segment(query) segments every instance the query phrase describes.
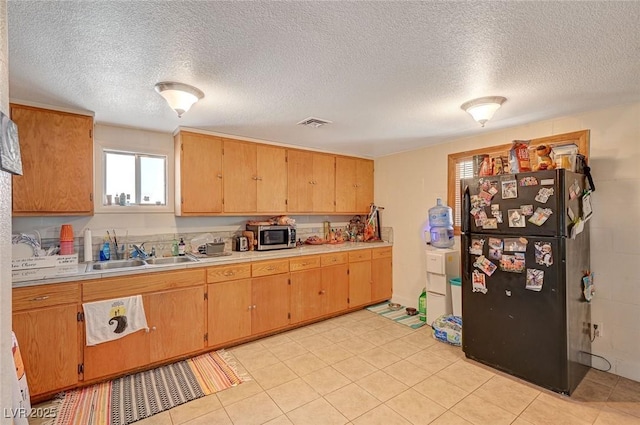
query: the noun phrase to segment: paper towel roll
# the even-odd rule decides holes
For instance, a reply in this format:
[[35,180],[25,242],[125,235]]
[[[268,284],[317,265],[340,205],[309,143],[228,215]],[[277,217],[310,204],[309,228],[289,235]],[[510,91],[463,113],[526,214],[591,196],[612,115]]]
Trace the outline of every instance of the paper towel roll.
[[93,261],[93,260],[92,238],[90,229],[85,229],[84,234],[84,260],[85,262],[89,261]]

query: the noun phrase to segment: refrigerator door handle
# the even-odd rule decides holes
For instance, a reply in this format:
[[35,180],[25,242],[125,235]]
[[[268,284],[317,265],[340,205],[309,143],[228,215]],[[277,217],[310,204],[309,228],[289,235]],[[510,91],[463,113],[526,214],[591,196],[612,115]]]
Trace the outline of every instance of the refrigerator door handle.
[[470,211],[470,192],[468,184],[464,190],[463,194],[462,203],[462,212],[461,217],[462,225],[461,232],[468,234],[470,231],[470,217],[469,219]]

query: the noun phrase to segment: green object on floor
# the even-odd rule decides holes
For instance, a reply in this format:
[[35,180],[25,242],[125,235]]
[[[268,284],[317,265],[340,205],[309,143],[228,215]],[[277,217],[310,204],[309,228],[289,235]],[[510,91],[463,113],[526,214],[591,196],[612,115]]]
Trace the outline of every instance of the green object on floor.
[[424,289],[419,297],[419,301],[418,306],[419,306],[418,310],[419,314],[419,320],[423,322],[426,322],[426,288],[425,291]]
[[396,322],[410,327],[414,329],[417,329],[423,326],[426,322],[420,320],[418,315],[411,316],[407,314],[405,306],[403,306],[397,310],[393,310],[389,308],[388,301],[380,304],[368,307],[367,306],[367,310],[371,311]]

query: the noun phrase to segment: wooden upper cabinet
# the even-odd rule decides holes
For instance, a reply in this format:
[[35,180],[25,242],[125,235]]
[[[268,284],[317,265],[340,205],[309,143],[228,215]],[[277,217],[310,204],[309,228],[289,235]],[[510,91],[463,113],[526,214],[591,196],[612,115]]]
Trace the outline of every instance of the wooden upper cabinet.
[[279,147],[229,139],[224,139],[224,212],[229,213],[245,212],[252,213],[277,213],[286,212],[287,181],[286,162],[286,149]]
[[223,184],[222,159],[222,139],[215,136],[186,132],[181,132],[174,137],[175,145],[176,182],[175,189],[175,215],[208,215],[222,212],[222,188]]
[[336,180],[335,167],[335,156],[327,154],[295,150],[288,150],[288,212],[305,212],[310,213],[335,212],[335,184]]
[[287,187],[288,183],[287,174],[287,162],[286,149],[280,147],[264,145],[257,145],[257,164],[258,178],[256,182],[257,186],[257,212],[263,212],[284,213],[287,209]]
[[337,156],[336,159],[336,212],[349,213],[368,213],[370,206],[373,201],[373,161],[364,159],[344,157]]
[[15,104],[11,104],[11,119],[17,124],[23,171],[23,176],[13,176],[13,215],[27,216],[32,215],[93,215],[94,210],[93,193],[93,118],[89,116],[43,109]]

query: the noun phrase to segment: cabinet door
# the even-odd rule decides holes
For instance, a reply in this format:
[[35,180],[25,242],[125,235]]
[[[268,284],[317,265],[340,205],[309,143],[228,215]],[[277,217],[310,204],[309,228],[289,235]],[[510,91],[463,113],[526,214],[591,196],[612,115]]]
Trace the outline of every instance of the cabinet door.
[[309,152],[294,150],[287,150],[288,160],[287,164],[288,174],[288,204],[287,211],[292,212],[313,212],[313,153]]
[[267,212],[271,213],[286,212],[287,208],[286,202],[287,196],[287,166],[286,149],[267,145],[257,145],[257,212]]
[[149,310],[150,344],[150,358],[151,362],[159,361],[196,351],[204,347],[205,322],[204,303],[204,286],[199,286],[182,289],[150,294],[148,306]]
[[23,172],[23,176],[13,176],[13,215],[38,215],[44,213],[48,215],[93,215],[93,117],[11,104],[11,118],[16,123],[19,135]]
[[13,313],[13,329],[17,338],[27,377],[31,397],[58,390],[77,384],[79,359],[78,332],[79,323],[77,319],[78,310],[76,304],[69,304],[59,306],[37,309],[28,311]]
[[313,154],[313,212],[335,212],[335,157],[331,155],[321,154]]
[[223,282],[208,285],[208,346],[218,345],[251,335],[251,313],[252,309],[251,298],[251,279],[242,279],[242,280]]
[[349,307],[348,301],[349,295],[349,277],[347,264],[341,264],[339,265],[322,267],[322,287],[325,292],[325,309],[324,314],[330,314],[345,310]]
[[[106,376],[120,374],[125,371],[144,366],[150,363],[150,333],[145,331],[138,331],[117,340],[107,342],[93,346],[84,346],[84,380],[87,381]],[[149,306],[149,297],[145,295],[143,298],[143,306]],[[149,311],[145,311],[147,318],[149,324]]]
[[349,307],[355,307],[369,303],[371,300],[371,260],[367,261],[355,262],[349,264]]
[[336,203],[336,212],[356,212],[356,194],[357,188],[356,181],[356,158],[336,157],[336,191],[335,195]]
[[323,287],[323,274],[320,268],[295,272],[291,272],[291,323],[297,323],[319,317],[325,314],[325,304],[327,296],[326,291]]
[[391,257],[387,257],[383,258],[374,258],[371,263],[372,271],[372,291],[371,295],[372,301],[381,301],[390,299],[392,295],[392,261]]
[[256,195],[257,179],[256,144],[247,142],[237,141],[230,139],[224,139],[224,154],[223,158],[224,176],[224,212],[257,212]]
[[356,190],[355,211],[357,212],[368,213],[370,206],[374,201],[374,162],[370,160],[356,159]]
[[275,275],[252,279],[252,316],[251,325],[253,334],[257,334],[289,325],[289,308],[290,304],[289,287],[289,273],[283,274]]
[[222,139],[218,137],[193,133],[181,132],[176,138],[176,164],[180,167],[176,172],[176,178],[180,182],[175,186],[180,192],[176,194],[176,215],[185,215],[218,213],[222,212]]

